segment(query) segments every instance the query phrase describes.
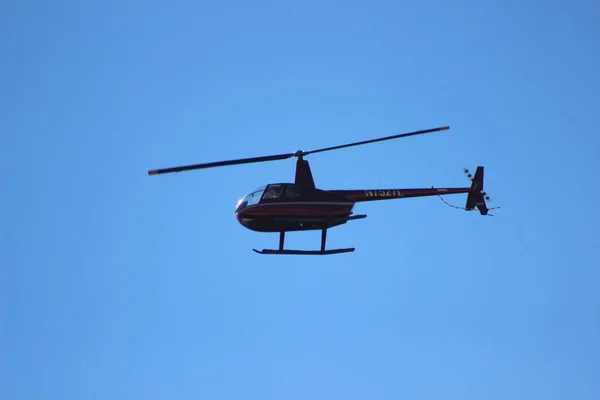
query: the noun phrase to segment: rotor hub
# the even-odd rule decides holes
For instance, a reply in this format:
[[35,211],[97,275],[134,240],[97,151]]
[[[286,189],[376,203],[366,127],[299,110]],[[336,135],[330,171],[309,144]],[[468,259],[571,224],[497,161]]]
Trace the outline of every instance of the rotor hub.
[[301,158],[307,154],[305,152],[301,150],[297,150],[294,154],[295,157]]

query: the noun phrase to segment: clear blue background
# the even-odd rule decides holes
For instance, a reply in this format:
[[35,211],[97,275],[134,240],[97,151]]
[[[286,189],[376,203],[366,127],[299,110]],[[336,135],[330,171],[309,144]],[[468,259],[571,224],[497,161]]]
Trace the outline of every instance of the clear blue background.
[[[600,7],[598,1],[416,2],[245,2],[149,1],[47,2],[19,0],[0,5],[1,264],[0,399],[431,399],[600,399],[599,188]],[[468,186],[462,167],[486,166],[486,187],[497,209],[494,218],[452,209],[435,197],[362,204],[355,209],[369,217],[329,231],[329,247],[357,246],[356,253],[324,258],[259,256],[250,249],[277,247],[277,234],[256,234],[239,226],[232,211],[238,199],[257,185],[294,179],[294,160],[148,178],[147,169],[310,149],[449,124],[449,131],[309,157],[317,185],[325,189],[395,187]],[[317,249],[320,232],[287,235],[288,248]],[[464,206],[465,195],[447,196],[450,203]]]

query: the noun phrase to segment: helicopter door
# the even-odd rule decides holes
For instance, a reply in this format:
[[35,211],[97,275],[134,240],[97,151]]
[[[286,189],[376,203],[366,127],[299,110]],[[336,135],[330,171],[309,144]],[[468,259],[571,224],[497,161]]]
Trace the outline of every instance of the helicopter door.
[[300,197],[302,193],[302,188],[300,185],[290,184],[286,186],[285,191],[284,198],[289,199],[294,199]]
[[283,185],[275,184],[277,185],[269,185],[269,186],[265,191],[264,196],[263,194],[262,200],[277,200],[282,197],[283,191]]

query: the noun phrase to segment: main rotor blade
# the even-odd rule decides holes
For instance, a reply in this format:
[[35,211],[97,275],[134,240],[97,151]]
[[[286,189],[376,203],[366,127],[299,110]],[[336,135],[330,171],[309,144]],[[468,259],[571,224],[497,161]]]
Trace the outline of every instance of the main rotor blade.
[[152,175],[192,170],[223,166],[253,163],[270,161],[281,160],[293,157],[294,153],[257,157],[240,159],[223,161],[199,164],[183,166],[153,170],[148,171],[148,175]]
[[305,155],[334,150],[355,146],[373,143],[383,141],[406,137],[434,132],[438,131],[447,130],[451,127],[445,126],[431,129],[423,130],[407,133],[369,140],[348,144],[341,145],[319,149],[314,150],[302,153]]
[[353,143],[335,146],[313,150],[308,152],[298,151],[294,153],[288,153],[276,155],[248,158],[215,162],[167,168],[148,171],[148,175],[154,175],[168,173],[179,172],[191,170],[233,165],[253,163],[281,160],[287,159],[295,156],[302,157],[311,154],[350,147],[405,137],[445,130],[449,130],[449,126],[436,128],[430,129],[395,135]]

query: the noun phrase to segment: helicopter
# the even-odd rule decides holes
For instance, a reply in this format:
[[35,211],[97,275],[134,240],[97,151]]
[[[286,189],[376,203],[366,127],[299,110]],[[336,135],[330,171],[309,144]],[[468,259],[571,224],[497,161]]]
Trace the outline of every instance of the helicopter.
[[[148,171],[148,176],[225,166],[273,161],[297,158],[294,182],[271,183],[258,187],[240,199],[235,208],[235,215],[238,221],[243,227],[256,232],[264,232],[279,233],[279,249],[252,250],[258,254],[299,255],[327,255],[354,252],[355,248],[326,249],[327,230],[344,224],[350,221],[367,218],[366,214],[353,215],[355,203],[395,199],[456,194],[467,194],[466,204],[463,210],[472,211],[477,208],[481,215],[488,215],[487,201],[492,201],[484,190],[484,166],[478,166],[474,175],[465,168],[464,172],[471,181],[471,185],[467,187],[449,188],[418,188],[331,190],[320,189],[316,187],[308,161],[304,159],[308,155],[378,142],[447,130],[449,125],[436,128],[416,131],[352,143],[306,151],[299,150],[291,153],[214,162],[151,170]],[[321,230],[321,242],[319,250],[293,250],[284,248],[286,232]]]

